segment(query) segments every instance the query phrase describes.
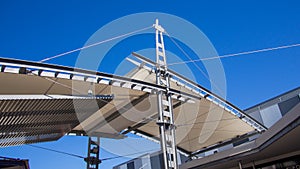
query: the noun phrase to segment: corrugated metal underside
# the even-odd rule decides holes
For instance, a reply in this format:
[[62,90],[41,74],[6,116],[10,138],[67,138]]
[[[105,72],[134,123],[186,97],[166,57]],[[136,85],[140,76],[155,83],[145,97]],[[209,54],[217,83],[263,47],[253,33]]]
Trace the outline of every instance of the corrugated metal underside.
[[[36,98],[32,99],[0,99],[0,146],[9,146],[14,145],[56,140],[63,136],[66,133],[70,131],[79,124],[78,117],[76,116],[81,116],[81,118],[88,117],[98,109],[98,107],[102,107],[110,100],[105,100],[93,98],[55,98],[41,99]],[[74,102],[78,108],[74,108]],[[96,102],[98,106],[94,106]]]

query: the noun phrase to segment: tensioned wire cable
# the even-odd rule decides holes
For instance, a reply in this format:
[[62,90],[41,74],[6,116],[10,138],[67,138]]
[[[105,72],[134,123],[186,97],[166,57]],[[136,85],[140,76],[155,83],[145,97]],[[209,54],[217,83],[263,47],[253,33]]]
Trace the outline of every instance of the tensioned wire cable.
[[52,149],[48,148],[35,145],[31,145],[29,144],[26,146],[28,146],[41,149],[57,153],[67,155],[74,157],[81,158],[85,158],[85,157],[78,155],[70,153],[69,153],[62,151]]
[[[216,89],[221,93],[222,93],[222,90],[216,85],[214,81],[212,81],[204,71],[194,62],[192,62],[194,65],[201,73]],[[165,30],[165,33],[171,40],[175,45],[189,60],[190,61],[192,61],[192,59],[187,53],[174,39],[175,38],[171,38],[173,37]],[[169,64],[166,65],[169,66]]]
[[216,59],[232,57],[240,56],[245,55],[257,53],[266,52],[276,50],[291,48],[295,47],[299,47],[300,45],[300,43],[295,43],[297,44],[286,45],[274,47],[266,48],[255,50],[254,50],[243,52],[236,53],[223,55],[210,57],[198,59],[185,61],[171,63],[167,65],[169,66],[181,64],[183,64],[195,62],[204,61]]
[[126,157],[139,154],[146,153],[150,153],[150,152],[158,150],[159,149],[149,149],[151,150],[147,150],[134,153],[122,155],[117,156],[113,157],[112,157],[101,159],[102,161],[106,160],[110,160],[119,158]]
[[[167,66],[170,66],[175,65],[188,63],[195,62],[210,60],[216,59],[223,58],[238,56],[252,54],[257,53],[270,51],[284,49],[288,48],[299,47],[300,45],[300,43],[293,44],[280,46],[267,48],[260,49],[243,52],[229,54],[216,56],[205,58],[191,60],[189,56],[179,45],[170,35],[170,34],[166,32],[166,34],[176,46],[180,49],[183,54],[187,56],[190,60],[186,61],[176,62],[168,64]],[[133,31],[120,35],[104,40],[79,48],[75,49],[53,56],[41,60],[38,62],[43,62],[47,61],[66,55],[82,50],[89,48],[115,40],[121,38],[131,35],[153,28],[153,25]]]
[[233,57],[251,54],[264,52],[276,50],[285,49],[295,47],[299,47],[300,45],[300,43],[288,45],[273,47],[255,50],[243,52],[236,53],[223,55],[210,57],[206,58],[196,59],[192,59],[187,53],[172,37],[166,30],[165,33],[175,45],[189,60],[187,61],[176,62],[168,64],[166,65],[169,66],[170,66],[182,64],[193,63],[196,67],[203,75],[208,81],[210,81],[213,86],[216,87],[217,90],[221,92],[221,91],[217,85],[212,81],[209,78],[205,73],[196,63],[197,62],[210,60],[224,58]]
[[[191,60],[191,59],[187,61],[176,62],[168,64],[168,66],[169,66],[188,63],[195,62],[210,60],[216,59],[223,58],[238,56],[252,54],[257,53],[283,49],[295,47],[299,47],[300,45],[300,43],[295,43],[297,44],[286,45],[274,47],[260,49],[243,52],[229,54],[216,56],[205,58]],[[75,49],[50,57],[41,60],[38,62],[43,62],[47,61],[66,55],[82,50],[96,46],[111,41],[121,38],[140,32],[153,28],[152,24],[151,26],[150,26],[133,31],[120,35],[104,40],[79,48]],[[178,48],[182,51],[184,55],[188,56],[190,58],[187,54],[174,40],[170,35],[170,34],[166,32],[166,34]]]
[[[40,146],[35,145],[31,145],[30,144],[26,145],[28,146],[49,151],[61,154],[70,156],[79,158],[84,159],[85,157],[83,156],[71,153],[69,153],[62,151],[48,148]],[[149,153],[158,149],[149,149],[151,150],[147,150],[134,153],[129,154],[119,155],[112,157],[111,157],[100,159],[101,161],[110,160],[116,159],[119,158],[126,157],[134,155],[136,155],[144,153]]]
[[120,35],[104,40],[98,42],[85,46],[83,46],[83,47],[72,50],[59,54],[55,55],[56,56],[49,57],[39,61],[39,62],[43,62],[51,60],[62,56],[66,55],[82,50],[96,46],[108,42],[125,37],[129,36],[130,35],[136,34],[136,33],[144,31],[149,29],[153,27],[154,26],[150,26],[143,28],[133,31]]

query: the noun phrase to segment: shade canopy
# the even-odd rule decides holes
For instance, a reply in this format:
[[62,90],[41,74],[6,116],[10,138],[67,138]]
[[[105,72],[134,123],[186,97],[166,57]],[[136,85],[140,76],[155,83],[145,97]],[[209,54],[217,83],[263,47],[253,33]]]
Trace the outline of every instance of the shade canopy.
[[[55,140],[70,132],[83,133],[93,136],[120,138],[129,132],[133,132],[154,140],[159,140],[159,131],[156,124],[157,116],[157,103],[156,92],[165,91],[165,87],[155,84],[155,74],[147,67],[138,67],[125,77],[61,66],[10,59],[0,58],[1,71],[0,76],[0,146],[5,146]],[[172,95],[176,129],[176,142],[179,149],[187,153],[192,153],[202,148],[225,141],[256,130],[260,131],[265,128],[231,104],[198,85],[189,82],[181,76],[171,79],[171,87],[170,91]]]

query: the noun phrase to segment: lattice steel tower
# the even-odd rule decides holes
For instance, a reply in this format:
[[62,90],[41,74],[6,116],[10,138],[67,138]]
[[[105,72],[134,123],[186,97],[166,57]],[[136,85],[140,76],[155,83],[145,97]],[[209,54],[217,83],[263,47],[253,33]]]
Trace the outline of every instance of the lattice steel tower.
[[175,130],[173,108],[171,94],[169,93],[170,85],[170,76],[167,69],[167,64],[163,38],[163,34],[165,31],[159,24],[157,19],[156,22],[153,26],[156,30],[156,84],[163,86],[165,86],[165,91],[157,91],[158,111],[158,120],[157,124],[159,125],[160,135],[161,150],[163,155],[164,169],[178,169],[177,154],[175,136]]

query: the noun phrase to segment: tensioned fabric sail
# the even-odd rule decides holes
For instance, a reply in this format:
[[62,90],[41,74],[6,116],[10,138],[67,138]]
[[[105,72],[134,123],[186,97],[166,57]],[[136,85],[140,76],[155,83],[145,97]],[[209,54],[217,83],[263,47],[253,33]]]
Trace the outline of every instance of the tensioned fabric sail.
[[[159,139],[159,131],[156,124],[157,116],[157,109],[156,92],[166,90],[161,86],[155,84],[155,74],[145,69],[140,68],[131,73],[130,77],[123,77],[102,73],[54,65],[17,60],[0,58],[1,71],[0,76],[0,146],[4,146],[56,140],[71,131],[83,132],[90,135],[95,135],[116,138],[131,131],[136,132],[153,139]],[[221,104],[210,97],[213,94],[202,94],[173,79],[170,90],[172,95],[176,129],[176,142],[179,149],[191,153],[200,149],[250,132],[256,129],[260,129],[256,122],[249,117],[234,112],[235,108],[227,102]]]

